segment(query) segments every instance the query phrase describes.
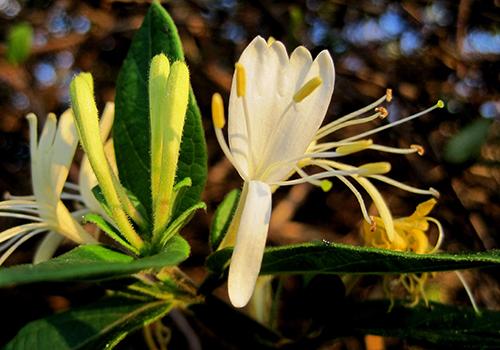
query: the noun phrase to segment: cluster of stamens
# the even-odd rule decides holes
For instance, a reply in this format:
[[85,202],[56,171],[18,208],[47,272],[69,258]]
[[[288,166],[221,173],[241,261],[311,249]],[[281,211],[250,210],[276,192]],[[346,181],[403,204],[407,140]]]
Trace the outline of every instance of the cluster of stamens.
[[[352,166],[336,160],[348,155],[366,150],[374,150],[388,153],[401,154],[413,154],[424,155],[424,148],[420,145],[411,145],[407,148],[392,147],[376,144],[368,137],[387,129],[402,124],[419,117],[437,108],[442,108],[445,104],[440,100],[433,106],[425,110],[407,117],[337,141],[319,142],[329,135],[349,126],[364,124],[380,119],[385,119],[388,115],[388,109],[381,104],[392,101],[392,90],[388,89],[386,94],[367,106],[337,119],[325,125],[318,130],[309,147],[302,155],[292,159],[287,159],[268,164],[264,162],[258,162],[253,158],[251,150],[251,117],[248,112],[248,108],[246,96],[246,80],[245,69],[241,63],[236,63],[236,93],[242,104],[247,130],[247,151],[249,166],[253,171],[246,172],[239,166],[225,140],[222,130],[225,125],[224,108],[221,95],[217,93],[212,96],[212,113],[216,136],[222,150],[244,180],[259,180],[265,182],[274,187],[293,185],[307,182],[319,187],[328,192],[333,184],[326,178],[335,177],[342,182],[353,192],[359,203],[364,217],[368,224],[372,222],[367,210],[362,196],[350,180],[353,180],[366,189],[372,198],[378,195],[366,179],[374,179],[409,192],[438,197],[439,193],[434,188],[424,189],[416,188],[399,182],[384,175],[392,169],[389,162],[377,162],[367,163],[360,166]],[[289,104],[278,119],[276,130],[290,108],[295,104],[299,103],[312,94],[322,83],[321,77],[317,76],[306,82],[293,96]],[[294,170],[289,175],[297,174],[298,178],[286,179],[279,181],[270,181],[268,176],[281,167],[290,167]],[[303,168],[313,166],[323,170],[309,175]],[[266,143],[265,151],[269,148]],[[272,142],[269,138],[266,142]]]

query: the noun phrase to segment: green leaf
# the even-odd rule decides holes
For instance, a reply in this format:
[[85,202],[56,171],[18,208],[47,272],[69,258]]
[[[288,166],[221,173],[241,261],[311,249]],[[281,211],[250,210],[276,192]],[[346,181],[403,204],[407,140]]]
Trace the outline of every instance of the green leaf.
[[451,138],[446,145],[444,151],[444,156],[445,160],[451,163],[463,163],[469,160],[474,160],[479,156],[482,146],[486,141],[492,120],[480,118],[467,125],[456,135]]
[[358,303],[343,302],[335,310],[335,317],[329,318],[332,322],[324,332],[330,335],[342,336],[366,334],[373,334],[404,339],[415,343],[439,345],[449,348],[469,348],[496,349],[500,348],[500,334],[498,328],[500,324],[500,312],[483,310],[480,316],[476,315],[472,308],[463,308],[435,303],[431,303],[430,307],[420,306],[410,308],[396,303],[391,312],[387,312],[389,305],[389,301],[381,300]]
[[7,51],[6,55],[7,59],[10,63],[16,64],[20,64],[24,62],[29,56],[31,50],[33,38],[33,29],[29,23],[19,23],[12,27],[8,34],[7,41]]
[[173,305],[172,301],[159,301],[145,302],[120,298],[109,298],[88,306],[77,308],[42,319],[31,322],[21,329],[14,339],[7,344],[4,350],[23,350],[44,349],[70,350],[82,349],[112,349],[129,333],[164,316],[172,309]]
[[236,210],[241,192],[239,189],[234,189],[226,195],[222,202],[215,211],[210,230],[210,242],[211,248],[215,251],[226,234],[233,217]]
[[[166,54],[170,61],[184,60],[181,43],[175,25],[166,11],[158,3],[153,2],[140,28],[134,38],[118,78],[116,98],[116,114],[113,129],[113,135],[116,157],[121,181],[125,187],[135,194],[147,211],[151,214],[150,163],[150,135],[148,85],[149,68],[152,57],[160,53]],[[199,201],[202,189],[206,180],[207,166],[206,148],[200,113],[193,92],[190,90],[190,94],[186,116],[176,178],[181,180],[187,177],[191,178],[193,184],[184,195],[177,213],[182,212]]]
[[90,222],[96,225],[110,237],[118,243],[135,254],[139,254],[139,252],[136,248],[129,244],[117,230],[103,218],[98,215],[93,213],[89,213],[83,217],[84,222]]
[[160,244],[162,246],[168,243],[168,242],[174,235],[179,233],[179,232],[191,219],[197,210],[202,209],[206,209],[206,204],[203,202],[199,202],[186,210],[176,218],[173,222],[169,223],[167,230],[161,235],[161,239]]
[[[446,271],[473,268],[500,267],[500,250],[493,250],[485,252],[464,253],[450,254],[452,253],[419,254],[364,247],[360,247],[334,243],[306,243],[301,244],[267,248],[265,252],[261,270],[261,274],[304,274],[308,273],[341,274],[347,273],[358,274],[377,274],[414,273],[436,271]],[[210,270],[216,273],[222,273],[230,259],[232,252],[232,248],[226,248],[211,255],[207,260],[207,265]]]
[[174,236],[161,252],[152,256],[136,259],[132,257],[100,245],[88,245],[80,246],[63,255],[36,265],[29,264],[21,265],[0,269],[0,287],[44,281],[54,281],[100,279],[112,278],[135,273],[145,269],[158,268],[177,265],[189,257],[189,245],[181,236]]

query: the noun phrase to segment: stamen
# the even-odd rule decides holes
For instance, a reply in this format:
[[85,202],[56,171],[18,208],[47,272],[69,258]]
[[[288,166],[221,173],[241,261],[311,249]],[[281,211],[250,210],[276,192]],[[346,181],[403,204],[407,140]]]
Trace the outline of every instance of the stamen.
[[68,200],[72,200],[76,201],[83,202],[83,196],[74,194],[63,192],[61,194],[61,199]]
[[402,124],[426,114],[437,108],[441,108],[445,105],[443,101],[439,100],[435,105],[425,110],[415,114],[399,120],[377,128],[368,131],[343,140],[344,141],[352,141],[364,138],[367,136],[377,133],[386,129],[394,127],[398,125]]
[[401,154],[409,154],[418,153],[418,149],[414,147],[408,148],[398,148],[375,144],[369,147],[368,148],[368,149],[375,150],[388,153]]
[[427,195],[431,195],[437,198],[439,197],[439,192],[432,188],[430,188],[427,190],[416,188],[412,186],[408,185],[405,184],[390,178],[382,175],[370,175],[369,177],[388,184],[395,187],[399,188],[405,191],[417,194]]
[[5,207],[4,208],[1,204],[0,207],[0,212],[14,212],[28,214],[33,214],[38,215],[39,211],[38,210],[33,208],[34,207],[29,207],[21,205],[12,205]]
[[359,170],[359,175],[366,176],[374,175],[379,174],[383,174],[389,172],[391,169],[391,164],[387,162],[376,162],[372,163],[369,163],[362,165],[358,168]]
[[355,176],[358,169],[352,166],[330,160],[322,160],[314,162],[318,165],[321,164],[339,169],[343,169],[345,171],[354,171],[354,173],[350,174],[354,180],[360,184],[366,191],[372,199],[375,205],[384,224],[389,241],[393,242],[396,238],[396,234],[391,213],[381,194],[371,182],[366,178],[362,176]]
[[35,230],[28,234],[24,236],[13,244],[0,258],[0,265],[2,265],[9,256],[22,244],[26,241],[38,234],[45,231],[45,230],[41,229],[43,230]]
[[429,253],[433,253],[437,251],[440,247],[444,239],[444,231],[442,226],[440,222],[436,219],[432,217],[427,217],[427,221],[428,220],[432,222],[437,226],[438,232],[438,238],[436,243],[434,247]]
[[[315,179],[308,181],[309,182],[315,186],[320,187],[324,192],[328,192],[332,187],[332,185],[331,181],[327,180],[313,180]],[[300,168],[296,166],[295,170],[302,178],[306,178],[310,176],[304,171]]]
[[267,41],[267,44],[269,48],[275,41],[276,41],[274,37],[270,36]]
[[364,200],[361,194],[356,188],[346,177],[342,176],[340,176],[336,177],[345,184],[351,191],[355,196],[360,206],[361,211],[364,218],[369,224],[374,225],[375,225],[375,221],[372,220],[368,213],[368,211],[364,202]]
[[245,96],[246,92],[246,76],[245,69],[243,65],[237,62],[235,66],[236,70],[236,77],[237,97],[241,97]]
[[316,135],[315,140],[320,139],[330,133],[325,133],[326,131],[337,125],[354,118],[367,112],[373,109],[385,101],[386,97],[387,96],[383,96],[377,100],[369,105],[356,111],[350,113],[333,121],[319,129]]
[[351,143],[352,144],[344,145],[340,146],[336,148],[335,152],[342,155],[346,155],[361,151],[370,147],[373,143],[374,142],[371,139],[367,140],[363,140]]
[[466,281],[461,272],[457,271],[455,271],[456,274],[463,286],[467,294],[474,309],[476,313],[476,314],[480,315],[481,313],[477,305],[471,290],[469,286]]
[[382,107],[379,107],[375,108],[375,111],[380,113],[380,115],[381,119],[385,119],[388,115],[389,114],[386,108],[381,106]]
[[20,213],[10,212],[0,212],[0,217],[9,217],[16,218],[33,221],[36,222],[41,222],[43,221],[40,217],[29,215],[24,214]]
[[215,126],[215,131],[216,137],[220,147],[228,160],[230,161],[237,171],[242,178],[246,180],[247,178],[246,174],[244,173],[235,160],[232,153],[229,148],[226,142],[223,134],[221,129],[216,127]]
[[269,182],[268,185],[273,186],[289,186],[303,183],[308,182],[312,183],[313,180],[317,180],[326,178],[330,177],[345,176],[357,175],[359,171],[355,170],[349,170],[345,171],[341,170],[331,170],[323,172],[317,174],[311,175],[306,176],[299,179],[288,180],[275,182]]
[[80,189],[79,185],[72,183],[67,181],[67,182],[64,183],[64,187],[68,189],[76,191],[80,191]]
[[216,128],[221,129],[225,126],[225,119],[223,101],[221,96],[219,93],[215,93],[212,97],[212,117],[213,123]]
[[391,101],[393,97],[392,93],[392,89],[387,89],[386,91],[386,95],[385,97],[387,102],[391,102]]
[[307,82],[297,91],[293,97],[294,102],[298,103],[305,99],[308,96],[314,92],[322,83],[322,79],[318,76],[311,79]]
[[28,196],[19,196],[13,195],[8,192],[5,192],[4,195],[4,199],[9,200],[24,200],[28,202],[32,202],[36,201],[36,197],[34,195]]
[[349,126],[362,124],[367,123],[376,119],[380,118],[381,115],[380,112],[377,112],[367,117],[346,121],[345,122],[330,126],[328,129],[326,129],[320,133],[321,132],[318,132],[315,138],[315,140],[322,138],[336,131],[344,128]]
[[421,156],[424,155],[425,151],[424,147],[420,145],[414,144],[413,144],[409,146],[411,147],[409,148],[416,150],[417,154]]

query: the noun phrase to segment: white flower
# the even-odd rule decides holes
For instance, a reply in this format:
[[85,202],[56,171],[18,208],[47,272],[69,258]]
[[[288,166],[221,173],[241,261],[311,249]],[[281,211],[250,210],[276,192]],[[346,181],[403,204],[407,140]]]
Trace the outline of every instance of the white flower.
[[[91,190],[96,184],[95,176],[88,164],[88,160],[85,155],[82,161],[79,177],[79,186],[66,181],[68,174],[78,143],[78,138],[71,110],[67,110],[61,116],[58,123],[54,114],[49,114],[38,141],[37,118],[34,114],[27,115],[30,131],[30,147],[33,196],[15,196],[7,195],[8,200],[0,202],[0,216],[29,220],[30,222],[11,228],[0,233],[0,251],[4,252],[0,259],[0,265],[24,242],[37,235],[48,232],[37,249],[33,261],[37,263],[48,259],[52,256],[62,240],[66,238],[78,244],[96,243],[95,238],[86,231],[79,222],[82,215],[91,211],[105,215],[101,207],[92,194]],[[105,140],[110,132],[114,114],[114,107],[113,103],[108,103],[101,119],[101,135]],[[81,204],[81,209],[70,212],[61,200],[71,200]]]
[[[216,135],[223,151],[245,182],[236,214],[221,247],[234,245],[228,280],[228,290],[231,303],[237,307],[244,307],[251,297],[260,268],[267,235],[272,206],[271,193],[279,186],[308,182],[328,190],[332,185],[326,178],[337,177],[353,191],[361,206],[365,219],[371,222],[361,195],[347,177],[351,178],[365,189],[373,200],[388,230],[391,239],[392,217],[381,195],[366,177],[372,177],[413,192],[425,194],[437,194],[435,190],[419,190],[380,175],[390,170],[390,164],[385,162],[363,164],[357,168],[331,159],[367,149],[372,149],[402,154],[422,152],[421,146],[412,146],[406,150],[376,145],[365,137],[423,114],[437,107],[442,107],[442,101],[425,111],[398,121],[340,141],[323,143],[317,143],[320,139],[348,125],[364,123],[387,116],[387,109],[378,105],[391,99],[390,91],[371,105],[336,120],[321,128],[333,91],[335,74],[332,58],[327,51],[323,51],[313,60],[308,50],[303,47],[297,47],[289,57],[283,44],[278,41],[267,41],[257,36],[243,52],[237,64],[230,94],[228,135],[230,147],[226,144],[222,129],[225,123],[222,99],[219,94],[215,94],[212,101],[212,111]],[[309,176],[302,168],[310,165],[321,167],[323,171]],[[286,180],[295,173],[301,178]],[[371,111],[371,116],[358,118]]]

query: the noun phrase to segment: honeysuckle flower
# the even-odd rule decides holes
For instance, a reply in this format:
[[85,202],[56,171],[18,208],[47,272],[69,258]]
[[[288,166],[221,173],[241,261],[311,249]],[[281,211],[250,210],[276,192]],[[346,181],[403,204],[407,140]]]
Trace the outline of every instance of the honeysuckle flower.
[[[352,190],[359,202],[366,221],[372,223],[362,197],[350,179],[362,186],[373,200],[386,226],[390,241],[395,237],[391,214],[381,195],[368,178],[373,178],[415,193],[437,195],[435,189],[421,190],[403,184],[382,175],[390,170],[390,164],[385,162],[369,163],[356,167],[334,160],[359,151],[370,149],[401,154],[422,153],[422,147],[417,145],[404,149],[376,145],[366,137],[417,117],[443,105],[441,101],[433,107],[414,115],[339,141],[321,143],[320,140],[334,132],[350,125],[366,123],[387,116],[387,110],[380,105],[392,98],[390,91],[372,104],[338,119],[320,128],[326,113],[333,92],[335,73],[332,59],[328,51],[323,51],[313,60],[308,50],[301,46],[295,49],[289,58],[283,43],[272,40],[268,42],[257,36],[243,52],[236,66],[232,84],[229,104],[228,147],[221,129],[225,126],[224,110],[221,95],[215,94],[212,100],[212,112],[216,136],[223,151],[244,181],[241,198],[232,223],[220,247],[234,246],[228,277],[228,290],[231,303],[237,307],[245,306],[252,294],[261,265],[272,207],[271,194],[277,187],[307,182],[319,186],[326,191],[331,188],[331,183],[325,178],[336,177]],[[321,167],[321,172],[310,175],[302,169],[308,166]],[[286,180],[295,173],[299,178]]]
[[[436,204],[436,199],[431,199],[418,205],[414,213],[407,217],[398,218],[393,221],[394,225],[395,237],[392,241],[389,240],[385,224],[379,217],[373,217],[371,224],[367,222],[363,222],[361,230],[365,246],[401,251],[412,252],[418,254],[430,254],[436,252],[440,247],[444,237],[442,226],[437,219],[427,216]],[[428,305],[425,290],[426,282],[435,273],[428,273],[412,274],[402,274],[396,279],[392,276],[383,276],[383,283],[384,290],[391,301],[391,309],[394,303],[394,289],[395,285],[402,285],[408,294],[410,301],[410,306],[415,306],[422,300]],[[438,237],[435,244],[431,244],[427,235],[429,227],[429,222],[434,223],[438,229]]]
[[30,132],[30,147],[33,196],[9,196],[8,200],[0,202],[0,216],[12,217],[32,221],[0,232],[0,251],[4,252],[0,259],[0,265],[23,243],[33,237],[49,232],[38,248],[34,258],[35,263],[45,260],[50,258],[63,238],[66,238],[78,244],[94,243],[97,241],[79,224],[79,218],[89,210],[85,208],[71,212],[61,200],[75,200],[83,202],[83,198],[73,192],[79,190],[78,186],[66,181],[78,141],[76,130],[70,109],[61,115],[58,123],[54,114],[49,114],[39,140],[37,130],[37,118],[33,113],[27,116]]
[[[442,226],[439,221],[435,218],[428,216],[437,203],[435,199],[430,199],[417,206],[415,211],[410,216],[406,217],[397,218],[393,220],[393,227],[395,232],[395,236],[393,240],[389,240],[387,230],[384,221],[379,217],[372,217],[372,223],[363,222],[361,230],[365,245],[371,247],[422,254],[431,254],[437,252],[440,248],[444,238],[444,232]],[[422,300],[428,305],[425,288],[427,281],[436,273],[425,273],[417,274],[412,273],[400,275],[396,280],[391,276],[383,276],[383,282],[384,290],[391,300],[391,309],[394,303],[394,294],[392,291],[396,285],[401,285],[406,291],[410,300],[410,306],[415,306]],[[469,287],[460,272],[456,271],[455,272],[464,287],[475,310],[480,313]],[[430,227],[429,223],[433,223],[436,227],[438,231],[438,236],[434,244],[431,243],[427,234]]]

